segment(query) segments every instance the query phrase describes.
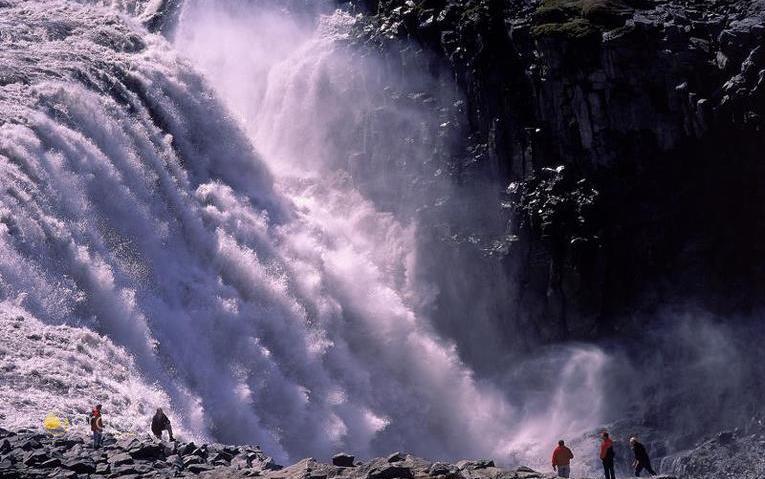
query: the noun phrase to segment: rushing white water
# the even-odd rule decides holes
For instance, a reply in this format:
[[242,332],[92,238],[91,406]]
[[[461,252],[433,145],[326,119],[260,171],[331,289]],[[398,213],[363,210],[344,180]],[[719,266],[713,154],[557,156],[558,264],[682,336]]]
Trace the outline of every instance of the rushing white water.
[[[101,403],[111,429],[121,434],[146,434],[145,424],[150,420],[156,406],[170,407],[170,400],[162,390],[147,384],[136,370],[133,358],[122,348],[114,346],[109,339],[85,329],[62,325],[54,326],[46,325],[12,302],[6,301],[0,303],[0,358],[2,362],[2,381],[0,385],[0,396],[4,402],[1,419],[4,427],[13,429],[38,425],[41,418],[50,413],[65,421],[65,429],[89,434],[86,414],[96,402]],[[189,431],[181,429],[177,433],[186,437],[194,437]]]
[[[59,0],[44,2],[11,0],[2,9],[0,47],[0,298],[46,323],[91,328],[130,353],[144,386],[128,388],[146,408],[171,402],[176,421],[188,432],[225,442],[255,442],[282,461],[308,455],[325,457],[341,448],[365,456],[402,448],[435,458],[490,456],[507,461],[520,450],[540,459],[557,433],[586,431],[600,422],[602,351],[575,348],[567,367],[548,366],[551,381],[559,390],[545,393],[532,412],[512,407],[514,388],[479,382],[451,342],[434,333],[425,307],[435,292],[417,280],[416,223],[381,210],[354,186],[355,179],[322,143],[328,134],[377,106],[354,85],[353,65],[334,48],[354,19],[340,12],[309,28],[269,13],[254,15],[251,10],[205,10],[205,1],[187,6],[174,44],[189,60],[182,60],[165,39],[109,8]],[[95,376],[83,375],[88,387],[70,391],[70,402],[40,393],[21,411],[11,409],[26,394],[17,388],[1,388],[0,407],[14,425],[41,420],[29,415],[51,408],[78,411],[98,388]],[[125,413],[118,422],[143,420],[143,409]],[[586,403],[586,413],[566,406],[566,397]],[[418,123],[427,112],[407,111]]]

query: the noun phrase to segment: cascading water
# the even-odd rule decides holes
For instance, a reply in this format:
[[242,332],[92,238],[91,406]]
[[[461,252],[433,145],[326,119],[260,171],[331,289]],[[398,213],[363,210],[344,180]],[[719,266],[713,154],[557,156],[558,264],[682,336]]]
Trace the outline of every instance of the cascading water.
[[[453,342],[437,334],[425,311],[435,292],[417,278],[416,216],[400,217],[379,207],[354,185],[358,177],[343,172],[364,166],[338,162],[322,141],[348,117],[351,125],[379,106],[347,82],[355,66],[334,49],[354,20],[347,13],[334,13],[306,31],[302,25],[267,12],[233,17],[250,10],[215,8],[203,1],[184,6],[174,44],[190,62],[176,55],[168,41],[110,9],[64,1],[36,2],[16,0],[3,3],[0,19],[3,70],[0,93],[0,293],[8,318],[29,315],[47,324],[88,328],[107,337],[90,342],[131,354],[136,364],[130,392],[104,387],[98,399],[130,430],[139,432],[154,406],[171,402],[175,419],[187,432],[225,442],[257,442],[281,461],[310,455],[324,457],[343,448],[363,456],[404,449],[435,458],[491,456],[505,462],[521,451],[527,460],[539,461],[559,432],[579,433],[599,425],[603,351],[576,347],[558,352],[570,365],[559,369],[550,358],[548,382],[558,385],[554,393],[541,384],[532,410],[518,406],[527,391],[477,378],[462,361]],[[100,388],[86,368],[77,382],[67,375],[58,391],[27,398],[20,388],[1,388],[3,415],[13,424],[35,423],[37,412],[53,407],[75,416]],[[431,113],[408,109],[406,115],[416,127]],[[565,407],[566,397],[587,403],[586,414]],[[95,368],[108,375],[117,370],[103,354]],[[343,93],[354,94],[339,109],[326,110]],[[86,353],[77,349],[58,355],[63,363]],[[4,350],[5,359],[22,364],[18,351]],[[49,399],[63,387],[72,400]],[[18,350],[33,346],[20,340]]]

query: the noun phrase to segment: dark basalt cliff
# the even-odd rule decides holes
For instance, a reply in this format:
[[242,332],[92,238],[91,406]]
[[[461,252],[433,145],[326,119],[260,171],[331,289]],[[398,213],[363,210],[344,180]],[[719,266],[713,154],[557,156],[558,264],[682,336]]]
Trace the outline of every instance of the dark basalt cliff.
[[[757,0],[668,1],[664,0],[425,0],[421,1],[381,0],[354,3],[367,12],[356,42],[386,53],[391,69],[427,69],[437,78],[454,78],[466,99],[453,107],[464,110],[468,124],[462,125],[460,153],[445,159],[457,185],[483,191],[477,216],[499,218],[508,228],[500,230],[475,221],[478,271],[500,262],[508,283],[493,285],[512,309],[501,313],[529,339],[540,341],[601,337],[637,328],[636,317],[649,315],[658,307],[695,305],[721,315],[747,314],[760,305],[765,285],[765,180],[763,107],[765,103],[765,2]],[[433,253],[439,263],[467,253]],[[458,287],[450,278],[439,278],[442,291]],[[441,313],[452,311],[447,294],[442,296]],[[465,288],[462,300],[482,294]],[[402,48],[402,38],[418,46]]]

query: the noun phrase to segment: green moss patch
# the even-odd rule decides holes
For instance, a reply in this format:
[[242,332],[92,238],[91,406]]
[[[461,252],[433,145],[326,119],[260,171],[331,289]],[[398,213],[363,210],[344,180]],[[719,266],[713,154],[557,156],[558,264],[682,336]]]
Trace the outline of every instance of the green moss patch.
[[632,9],[626,0],[543,0],[534,14],[532,34],[539,37],[544,36],[558,36],[573,39],[587,38],[606,30],[623,26]]

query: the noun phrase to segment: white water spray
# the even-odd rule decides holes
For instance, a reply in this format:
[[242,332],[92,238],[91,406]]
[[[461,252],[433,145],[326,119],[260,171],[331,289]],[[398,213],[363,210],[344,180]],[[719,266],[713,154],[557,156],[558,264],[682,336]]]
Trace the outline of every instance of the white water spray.
[[[89,327],[130,352],[146,383],[156,385],[157,396],[135,388],[144,403],[171,401],[177,418],[189,431],[224,442],[255,442],[282,461],[310,455],[324,458],[342,448],[365,457],[401,448],[437,459],[488,455],[505,462],[536,436],[570,430],[573,417],[562,406],[569,389],[598,398],[600,384],[590,378],[603,365],[601,352],[582,352],[571,366],[554,373],[559,390],[548,397],[550,421],[514,409],[512,388],[480,382],[460,360],[455,346],[435,333],[422,309],[434,292],[416,280],[415,220],[403,221],[365,198],[322,141],[349,116],[352,123],[376,104],[348,82],[353,65],[334,48],[354,19],[339,12],[312,30],[268,11],[203,9],[203,2],[187,6],[175,44],[205,75],[204,80],[160,38],[110,10],[61,1],[41,3],[18,1],[4,8],[2,54],[13,81],[0,85],[0,250],[0,299],[21,298],[19,306],[46,323]],[[601,419],[595,404],[576,428],[586,429]],[[548,449],[544,436],[530,455]],[[46,408],[46,397],[37,397],[40,409]],[[405,111],[416,120],[426,113]]]

